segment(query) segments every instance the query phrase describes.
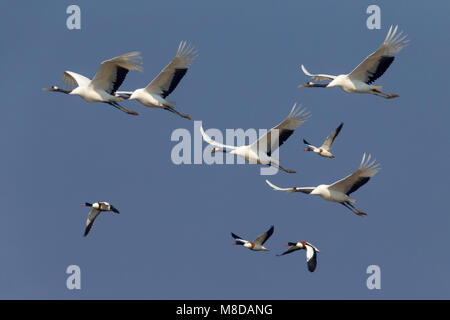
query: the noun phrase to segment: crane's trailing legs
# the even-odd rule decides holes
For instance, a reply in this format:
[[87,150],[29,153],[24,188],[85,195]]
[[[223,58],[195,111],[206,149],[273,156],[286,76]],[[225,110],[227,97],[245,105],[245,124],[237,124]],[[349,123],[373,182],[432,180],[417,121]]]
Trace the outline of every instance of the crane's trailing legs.
[[349,202],[348,201],[346,202],[341,202],[342,206],[343,205],[354,213],[359,216],[364,216],[368,214],[359,210],[355,207]]
[[400,96],[396,94],[388,94],[376,89],[372,89],[372,93],[376,95],[387,99],[390,99],[395,98]]
[[131,115],[135,115],[136,116],[140,114],[135,111],[129,110],[124,107],[120,105],[116,102],[112,101],[108,102],[104,102],[126,113]]
[[296,173],[296,171],[288,169],[286,169],[278,165],[278,168],[283,171],[287,173]]
[[171,112],[178,115],[179,116],[186,119],[191,120],[191,117],[189,115],[180,113],[181,112],[176,111],[173,107],[169,106],[164,106],[163,109]]

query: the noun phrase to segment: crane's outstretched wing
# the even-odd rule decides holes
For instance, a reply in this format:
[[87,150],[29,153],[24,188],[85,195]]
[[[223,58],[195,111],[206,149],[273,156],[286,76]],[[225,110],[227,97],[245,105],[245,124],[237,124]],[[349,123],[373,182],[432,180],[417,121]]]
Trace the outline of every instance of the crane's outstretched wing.
[[202,127],[201,125],[200,127],[200,131],[204,140],[209,144],[215,147],[221,148],[236,149],[236,147],[234,146],[225,145],[215,141],[210,138],[205,132]]
[[95,220],[101,211],[97,209],[92,209],[90,212],[86,222],[86,227],[85,231],[84,236],[88,236],[87,235],[92,227],[94,223]]
[[164,98],[165,98],[176,88],[178,84],[184,76],[194,59],[198,56],[198,52],[194,47],[190,45],[186,45],[186,41],[182,41],[179,45],[176,55],[173,59],[160,73],[155,79],[151,81],[145,89],[149,92],[159,94]]
[[98,71],[94,77],[90,84],[91,87],[100,89],[104,90],[113,96],[123,82],[129,70],[135,70],[142,71],[142,59],[139,52],[131,52],[102,62]]
[[301,68],[302,70],[305,74],[306,75],[310,77],[315,81],[320,81],[333,80],[337,77],[333,75],[321,74],[313,74],[309,73],[303,65],[301,65]]
[[294,192],[302,192],[308,194],[312,192],[315,188],[313,187],[297,187],[285,188],[281,188],[273,184],[268,180],[265,180],[267,184],[275,190],[279,191],[283,191],[291,193]]
[[371,157],[370,153],[366,160],[366,154],[364,153],[361,163],[357,170],[353,173],[345,178],[338,181],[329,186],[328,189],[345,193],[345,194],[349,195],[357,190],[369,181],[371,177],[377,173],[379,169],[379,164],[375,164],[375,159],[370,163]]
[[257,244],[262,245],[268,240],[273,233],[274,231],[274,226],[272,225],[269,230],[264,233],[255,239],[254,242],[255,246]]
[[332,145],[335,139],[341,130],[343,126],[343,123],[341,123],[326,139],[321,147],[322,148],[328,151],[330,151]]
[[402,36],[403,32],[396,34],[398,27],[397,25],[392,31],[393,26],[391,26],[387,35],[383,43],[375,52],[370,55],[362,62],[348,75],[350,79],[360,80],[368,84],[370,84],[382,76],[394,60],[395,56],[410,40],[405,40],[407,36],[406,35]]
[[78,86],[89,86],[89,85],[91,81],[90,79],[80,74],[73,72],[69,71],[65,71],[62,78],[63,82],[67,88],[72,89]]
[[289,114],[280,124],[273,128],[264,135],[259,139],[251,144],[251,148],[258,153],[266,153],[270,156],[272,152],[282,145],[293,133],[297,127],[304,123],[312,114],[305,108],[301,109],[295,103]]

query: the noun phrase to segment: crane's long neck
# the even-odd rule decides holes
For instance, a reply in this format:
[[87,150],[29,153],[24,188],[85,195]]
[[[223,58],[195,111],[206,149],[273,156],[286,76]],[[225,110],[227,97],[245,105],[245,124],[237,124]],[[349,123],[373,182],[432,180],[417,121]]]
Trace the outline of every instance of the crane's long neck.
[[316,87],[325,88],[327,87],[329,83],[325,84],[319,84],[311,82],[308,82],[304,84],[298,86],[298,88],[307,87]]
[[222,149],[220,148],[214,148],[212,151],[212,153],[218,152],[229,153],[233,150]]
[[71,90],[65,90],[55,86],[49,88],[45,88],[42,90],[46,91],[61,92],[59,93],[69,94],[73,91]]

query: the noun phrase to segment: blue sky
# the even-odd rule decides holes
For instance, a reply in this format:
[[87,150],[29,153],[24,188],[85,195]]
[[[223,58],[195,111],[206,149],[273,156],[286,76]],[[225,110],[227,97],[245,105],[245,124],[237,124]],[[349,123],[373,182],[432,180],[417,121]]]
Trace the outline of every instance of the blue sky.
[[[447,58],[449,54],[449,2],[373,1],[245,1],[78,1],[82,14],[81,30],[73,31],[66,29],[66,9],[73,1],[7,1],[0,20],[2,114],[0,121],[2,159],[0,168],[2,208],[0,231],[0,299],[292,299],[383,299],[450,298],[450,253],[448,249],[450,217],[447,202],[449,187],[447,170],[449,153]],[[121,89],[128,90],[145,86],[172,59],[180,40],[189,40],[201,53],[170,99],[176,101],[179,110],[204,123],[205,128],[271,128],[286,116],[295,101],[310,109],[312,116],[281,148],[280,156],[285,167],[298,171],[295,175],[280,172],[269,179],[280,186],[312,186],[337,180],[356,170],[364,152],[370,153],[381,163],[382,169],[369,183],[354,194],[358,207],[369,215],[360,219],[342,206],[304,195],[275,192],[267,186],[256,165],[173,165],[169,154],[176,143],[169,140],[172,132],[179,127],[193,131],[193,123],[161,110],[149,109],[132,100],[124,105],[141,113],[139,117],[128,116],[104,104],[89,104],[77,97],[43,92],[42,87],[61,84],[62,71],[70,70],[93,78],[101,61],[136,49],[143,53],[144,73],[130,72]],[[391,24],[396,24],[409,35],[410,45],[401,51],[387,73],[376,82],[388,92],[400,94],[400,98],[389,100],[367,95],[347,94],[338,89],[297,89],[307,79],[298,66],[303,63],[312,73],[346,74],[382,43]],[[286,241],[308,240],[320,249],[316,273],[306,271],[304,252],[276,258]],[[342,121],[344,126],[334,145],[335,159],[325,159],[303,151],[302,138],[317,144]],[[88,209],[81,207],[82,202],[110,201],[122,214],[101,216],[87,238],[82,237]],[[253,252],[232,245],[231,232],[253,239],[274,224],[276,230],[267,243],[270,253]],[[66,289],[66,267],[73,264],[81,266],[82,290]],[[381,6],[381,30],[366,29],[366,9],[371,3]],[[373,263],[381,268],[381,290],[366,289],[366,268]]]

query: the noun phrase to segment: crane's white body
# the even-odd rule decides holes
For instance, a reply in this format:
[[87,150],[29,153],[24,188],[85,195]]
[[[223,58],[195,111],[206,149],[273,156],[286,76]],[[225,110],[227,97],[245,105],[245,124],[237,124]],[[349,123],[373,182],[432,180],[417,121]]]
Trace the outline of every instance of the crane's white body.
[[88,86],[81,86],[83,87],[78,87],[72,90],[69,94],[70,95],[76,95],[80,97],[84,100],[91,103],[103,102],[107,102],[111,101],[114,102],[118,102],[124,100],[124,99],[118,96],[115,96],[111,95],[105,91]]
[[335,87],[339,87],[344,91],[348,93],[372,93],[372,90],[376,89],[377,90],[381,90],[381,86],[370,85],[360,80],[356,79],[351,79],[349,75],[345,74],[346,75],[339,75],[329,83],[327,84],[326,88]]
[[325,74],[310,74],[302,64],[301,68],[305,74],[310,77],[315,81],[323,81],[330,80],[329,84],[315,84],[311,82],[298,86],[301,87],[325,87],[323,88],[338,87],[348,93],[365,93],[377,95],[388,99],[397,97],[399,95],[383,93],[381,86],[371,84],[383,74],[394,60],[395,56],[408,42],[406,35],[402,36],[402,32],[397,33],[398,25],[394,28],[391,26],[385,39],[381,46],[356,67],[353,71],[348,74],[342,74],[337,76]]
[[315,187],[313,191],[311,191],[310,195],[319,195],[322,199],[333,202],[349,202],[354,203],[355,201],[356,200],[352,199],[343,192],[341,191],[330,189],[330,185],[329,185],[322,184],[316,187]]
[[115,95],[127,95],[129,100],[135,100],[148,107],[153,108],[159,108],[167,110],[184,118],[191,119],[188,115],[180,113],[174,109],[175,102],[167,100],[166,97],[171,94],[185,74],[192,63],[197,56],[197,52],[194,47],[186,44],[186,41],[182,41],[179,45],[176,55],[168,65],[162,70],[158,76],[154,79],[144,88],[137,89],[131,92],[119,91]]
[[174,102],[164,99],[161,95],[154,93],[148,92],[145,88],[141,88],[134,91],[131,95],[129,99],[130,100],[134,99],[144,105],[151,108],[163,108],[169,106],[174,106]]
[[257,150],[256,146],[250,145],[243,146],[237,147],[229,152],[229,154],[240,156],[248,162],[252,164],[270,165],[279,166],[279,159],[270,156],[263,152]]
[[333,202],[341,203],[357,215],[366,215],[366,213],[360,211],[352,205],[356,201],[348,196],[357,190],[366,183],[379,171],[379,164],[375,164],[375,160],[371,161],[371,156],[369,155],[366,159],[366,154],[364,154],[360,165],[357,170],[350,175],[330,185],[322,184],[315,187],[299,187],[283,188],[276,186],[266,179],[266,183],[275,190],[289,192],[289,193],[296,192],[301,192],[312,195],[319,195],[322,199]]
[[80,74],[70,71],[63,72],[63,82],[72,90],[64,90],[54,86],[47,88],[43,90],[59,92],[67,94],[80,96],[84,100],[91,103],[96,103],[100,102],[107,103],[129,114],[137,115],[137,113],[120,106],[117,102],[124,100],[124,97],[115,94],[117,90],[123,82],[129,70],[135,70],[142,71],[141,62],[141,58],[138,52],[131,52],[102,62],[98,71],[92,80]]
[[210,138],[204,131],[202,127],[200,127],[200,131],[205,141],[214,147],[211,152],[223,152],[239,156],[241,157],[251,164],[259,164],[272,166],[289,173],[295,173],[295,171],[282,168],[279,160],[271,156],[272,153],[287,140],[289,136],[293,133],[295,129],[303,123],[309,118],[310,114],[306,109],[301,109],[295,104],[286,119],[277,126],[273,128],[262,137],[251,144],[237,147],[219,143]]

